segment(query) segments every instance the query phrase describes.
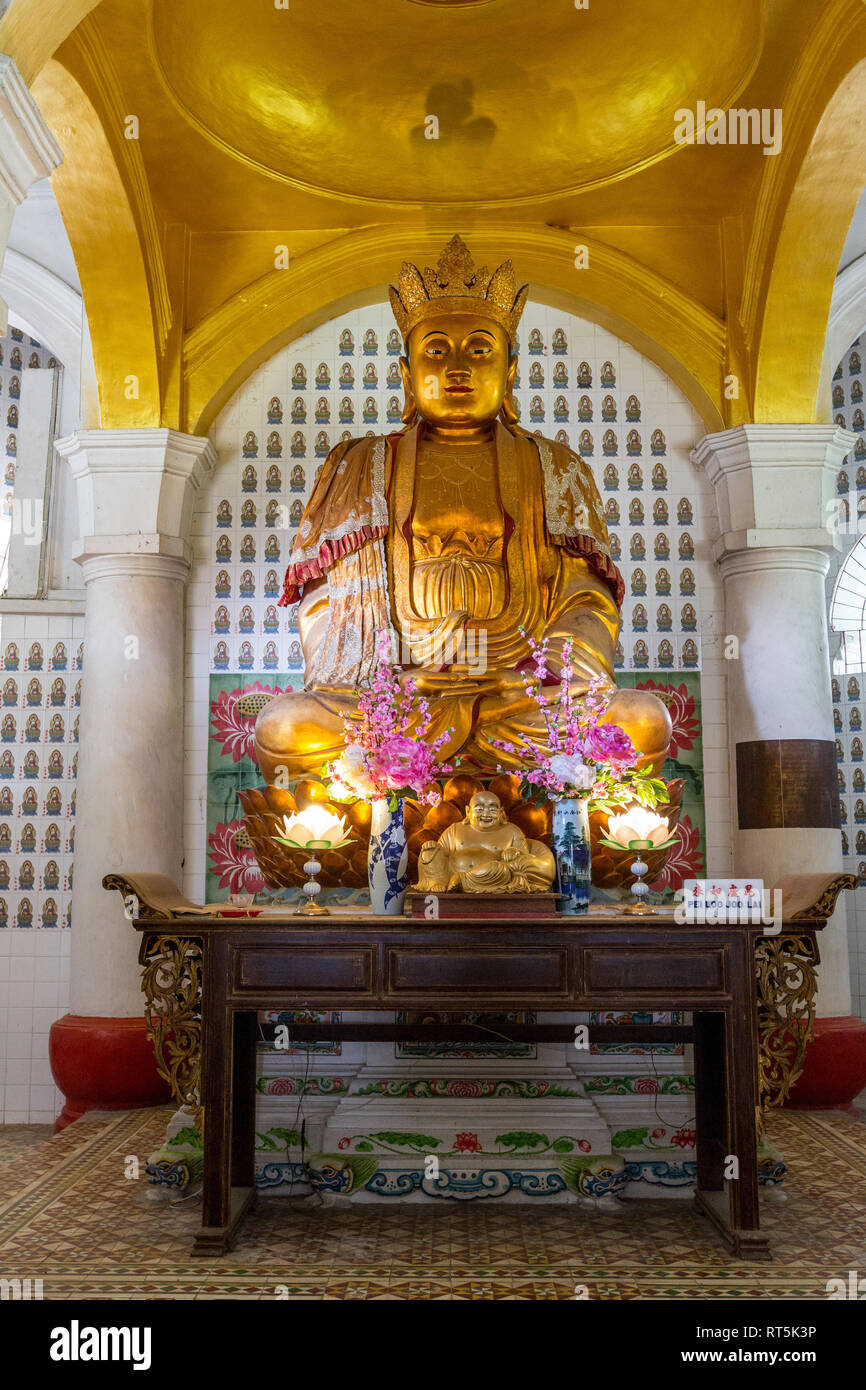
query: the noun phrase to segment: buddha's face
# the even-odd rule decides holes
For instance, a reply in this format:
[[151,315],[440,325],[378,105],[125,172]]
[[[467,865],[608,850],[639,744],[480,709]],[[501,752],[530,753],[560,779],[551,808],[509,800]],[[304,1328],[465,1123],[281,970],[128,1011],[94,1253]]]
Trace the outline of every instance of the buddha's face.
[[484,830],[498,825],[504,819],[500,799],[493,793],[480,791],[473,795],[468,805],[468,815],[470,823],[475,829]]
[[473,310],[434,317],[418,324],[411,330],[408,342],[408,358],[400,358],[404,389],[413,395],[422,419],[431,426],[476,429],[495,420],[513,381],[517,359],[511,355],[508,333],[499,324]]

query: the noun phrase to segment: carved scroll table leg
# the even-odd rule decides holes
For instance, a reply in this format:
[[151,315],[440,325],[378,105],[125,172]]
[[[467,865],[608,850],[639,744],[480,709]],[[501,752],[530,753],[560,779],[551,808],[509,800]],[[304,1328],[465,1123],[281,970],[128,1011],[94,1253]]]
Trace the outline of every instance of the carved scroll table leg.
[[784,932],[778,936],[764,936],[756,943],[756,971],[758,994],[759,1060],[758,1082],[759,1110],[762,1118],[772,1106],[779,1106],[787,1099],[803,1070],[806,1052],[814,1030],[814,1010],[817,985],[816,967],[819,960],[817,945],[813,934]]
[[200,941],[175,935],[163,934],[143,937],[142,956],[143,965],[142,986],[146,998],[145,1013],[146,1026],[153,1043],[159,1072],[169,1083],[175,1100],[189,1111],[200,1134],[203,1126],[203,1112],[201,1102],[201,1003],[202,951]]

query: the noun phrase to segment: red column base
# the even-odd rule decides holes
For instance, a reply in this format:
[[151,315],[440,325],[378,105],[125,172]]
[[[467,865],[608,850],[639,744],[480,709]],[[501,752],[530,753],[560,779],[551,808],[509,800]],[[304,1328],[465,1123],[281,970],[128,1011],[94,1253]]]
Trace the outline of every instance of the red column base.
[[49,1038],[49,1058],[55,1083],[65,1096],[65,1104],[55,1124],[56,1133],[89,1110],[117,1110],[139,1108],[167,1103],[171,1098],[169,1085],[158,1075],[153,1048],[142,1017],[115,1018],[66,1014],[51,1026]]
[[813,1039],[807,1051],[804,1070],[793,1089],[785,1108],[829,1109],[847,1107],[866,1086],[866,1022],[852,1016],[816,1019]]

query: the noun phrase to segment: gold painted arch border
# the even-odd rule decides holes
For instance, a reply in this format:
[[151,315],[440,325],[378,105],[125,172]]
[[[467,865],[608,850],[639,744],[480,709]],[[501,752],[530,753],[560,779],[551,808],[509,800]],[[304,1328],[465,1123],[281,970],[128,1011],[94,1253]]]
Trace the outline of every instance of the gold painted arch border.
[[[475,259],[495,264],[511,255],[521,281],[530,280],[530,298],[598,323],[654,362],[679,386],[710,430],[724,428],[723,376],[726,357],[726,335],[723,321],[676,286],[620,251],[566,229],[486,228],[464,230]],[[232,297],[185,336],[186,430],[205,434],[224,405],[255,369],[289,343],[328,320],[387,298],[387,286],[405,256],[424,261],[436,256],[454,227],[436,230],[402,227],[369,228],[345,235],[298,258],[289,270],[272,272]],[[589,269],[575,270],[575,245],[588,246]]]

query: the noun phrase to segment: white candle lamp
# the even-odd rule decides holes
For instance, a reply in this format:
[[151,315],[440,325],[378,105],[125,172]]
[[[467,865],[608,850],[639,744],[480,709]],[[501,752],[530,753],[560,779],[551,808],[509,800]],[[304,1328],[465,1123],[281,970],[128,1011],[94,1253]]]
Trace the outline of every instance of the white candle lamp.
[[676,835],[672,836],[667,822],[655,812],[641,806],[634,806],[619,814],[611,814],[608,819],[609,837],[600,839],[600,843],[614,849],[629,850],[635,854],[635,859],[630,868],[635,880],[630,889],[635,901],[624,911],[637,915],[652,915],[657,911],[645,901],[649,890],[644,878],[648,871],[648,866],[641,857],[645,853],[667,848],[675,843]]
[[344,817],[338,817],[326,807],[319,804],[312,804],[302,812],[283,816],[283,834],[271,837],[276,841],[292,849],[306,851],[309,857],[302,867],[308,878],[301,888],[306,898],[295,910],[296,915],[329,915],[329,909],[315,901],[322,888],[316,879],[322,868],[316,855],[331,849],[340,849],[353,842]]

